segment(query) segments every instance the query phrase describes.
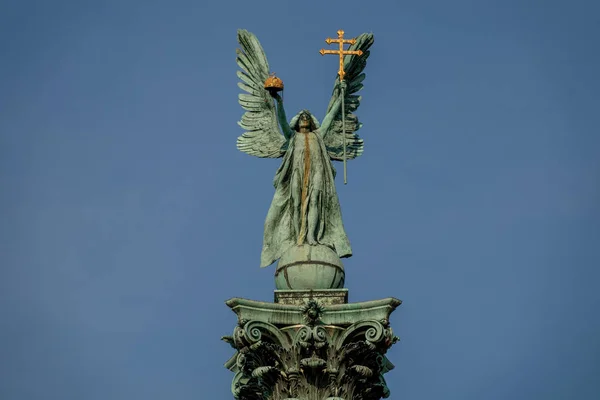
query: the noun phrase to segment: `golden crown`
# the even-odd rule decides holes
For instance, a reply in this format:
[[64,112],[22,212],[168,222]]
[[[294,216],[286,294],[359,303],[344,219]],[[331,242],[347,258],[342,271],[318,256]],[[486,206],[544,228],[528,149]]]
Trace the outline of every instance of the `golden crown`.
[[284,86],[283,82],[280,78],[276,77],[274,73],[271,73],[269,77],[266,79],[264,84],[264,88],[271,92],[278,92],[283,90]]

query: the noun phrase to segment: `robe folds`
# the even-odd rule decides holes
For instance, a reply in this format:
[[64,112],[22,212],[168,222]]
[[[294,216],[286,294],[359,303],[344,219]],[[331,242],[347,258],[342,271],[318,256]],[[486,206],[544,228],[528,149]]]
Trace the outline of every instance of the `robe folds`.
[[[307,238],[311,229],[316,243],[330,247],[340,258],[352,256],[352,250],[343,225],[340,206],[334,182],[335,170],[319,130],[308,133],[294,132],[294,136],[289,139],[288,146],[274,179],[275,193],[265,221],[263,245],[261,257],[261,267],[267,267],[280,258],[285,251],[300,242],[308,243]],[[306,184],[305,195],[305,207],[302,207],[302,189]],[[316,211],[316,220],[309,218],[309,212],[313,217]],[[305,218],[305,229],[302,229],[302,218]]]

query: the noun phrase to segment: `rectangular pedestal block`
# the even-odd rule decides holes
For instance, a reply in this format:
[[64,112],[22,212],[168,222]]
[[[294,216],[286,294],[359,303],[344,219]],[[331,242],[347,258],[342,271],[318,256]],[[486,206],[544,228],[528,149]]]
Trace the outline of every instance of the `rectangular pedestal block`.
[[314,300],[323,305],[346,304],[348,301],[348,289],[325,289],[323,290],[275,290],[274,297],[275,303],[289,305],[296,305],[300,306],[310,300]]

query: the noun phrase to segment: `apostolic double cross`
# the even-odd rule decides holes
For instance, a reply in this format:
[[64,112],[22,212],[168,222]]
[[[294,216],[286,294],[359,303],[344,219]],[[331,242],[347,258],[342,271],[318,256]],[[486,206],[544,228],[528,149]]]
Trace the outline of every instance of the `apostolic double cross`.
[[336,39],[328,38],[325,40],[327,44],[335,43],[339,43],[339,50],[329,50],[321,49],[320,52],[321,55],[330,54],[334,54],[339,55],[339,69],[338,74],[340,78],[340,81],[343,81],[345,73],[344,68],[344,55],[356,55],[360,56],[364,53],[360,50],[356,51],[344,50],[344,44],[352,44],[356,43],[356,39],[344,39],[344,30],[337,30],[338,38]]

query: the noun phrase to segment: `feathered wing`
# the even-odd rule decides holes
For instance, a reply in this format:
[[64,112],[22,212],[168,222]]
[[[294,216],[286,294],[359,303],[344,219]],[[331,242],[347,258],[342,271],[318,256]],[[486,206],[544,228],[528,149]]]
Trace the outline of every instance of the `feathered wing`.
[[279,130],[274,102],[268,91],[264,87],[264,83],[269,75],[269,66],[263,49],[255,35],[245,30],[238,30],[238,39],[241,49],[237,49],[237,63],[241,70],[236,73],[242,82],[238,82],[238,86],[247,93],[239,93],[239,103],[246,111],[238,123],[246,132],[237,138],[237,148],[241,151],[251,155],[259,157],[278,158],[284,154],[283,148],[286,142],[284,137]]
[[[344,67],[345,75],[344,80],[347,85],[344,98],[345,104],[345,120],[346,154],[346,159],[354,159],[363,153],[364,142],[356,132],[362,125],[354,113],[360,105],[361,97],[356,94],[363,86],[362,82],[365,78],[364,70],[370,53],[369,49],[374,42],[374,36],[370,33],[365,33],[356,38],[355,44],[351,45],[349,50],[362,50],[363,54],[361,56],[353,55],[347,55],[344,59]],[[335,112],[333,119],[326,132],[323,132],[325,145],[331,158],[335,160],[343,160],[343,147],[342,116],[341,109],[337,111],[333,109],[336,102],[341,94],[337,87],[340,77],[336,77],[333,94],[327,110],[327,114]]]

